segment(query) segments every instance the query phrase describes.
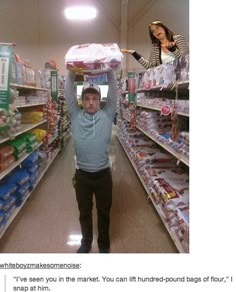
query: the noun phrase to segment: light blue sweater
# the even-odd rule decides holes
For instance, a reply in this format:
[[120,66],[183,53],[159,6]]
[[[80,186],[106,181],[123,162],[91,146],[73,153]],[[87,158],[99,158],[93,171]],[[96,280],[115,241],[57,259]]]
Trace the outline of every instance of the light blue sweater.
[[115,76],[113,69],[107,73],[108,84],[109,86],[107,96],[107,100],[104,108],[99,110],[93,114],[89,114],[85,111],[79,108],[78,105],[76,95],[76,89],[74,83],[75,77],[75,73],[68,70],[67,73],[65,83],[65,96],[69,112],[69,114],[72,126],[72,136],[76,158],[76,168],[79,169],[90,172],[97,172],[110,166],[109,157],[109,150],[111,135],[111,131],[114,118],[115,117],[118,92],[117,82]]

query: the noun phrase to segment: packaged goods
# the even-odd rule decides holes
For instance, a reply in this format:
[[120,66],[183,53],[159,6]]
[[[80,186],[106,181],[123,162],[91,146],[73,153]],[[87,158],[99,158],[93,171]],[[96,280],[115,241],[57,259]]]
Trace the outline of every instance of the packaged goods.
[[65,56],[65,62],[67,69],[73,71],[81,73],[85,72],[88,73],[102,73],[106,72],[112,68],[116,69],[120,66],[121,60],[123,56],[117,44],[113,43],[101,44],[91,43],[89,44],[83,44],[72,46],[67,52]]
[[18,168],[14,170],[8,178],[8,180],[7,178],[8,183],[13,184],[17,184],[15,185],[21,186],[29,180],[29,175],[25,169],[22,169]]
[[39,122],[43,120],[43,112],[39,111],[25,111],[27,112],[22,112],[21,121],[22,124],[27,123],[34,123]]
[[35,163],[37,163],[39,157],[37,152],[34,152],[30,154],[22,163],[22,167],[24,168],[28,168],[32,167]]
[[0,172],[1,172],[5,170],[15,161],[15,157],[12,155],[11,155],[7,157],[4,161],[0,163]]
[[39,141],[42,141],[46,135],[47,132],[45,130],[41,129],[35,129],[31,130],[31,133],[34,133],[36,135],[36,139]]
[[1,163],[7,159],[8,157],[14,153],[14,148],[12,146],[8,145],[4,145],[0,146],[0,163]]
[[7,212],[11,209],[15,202],[15,198],[14,197],[10,197],[5,201],[4,202],[2,208],[3,211],[6,212]]
[[31,183],[27,182],[19,188],[18,189],[18,194],[22,197],[24,197],[28,192],[29,186],[30,188],[30,184]]
[[13,184],[4,183],[0,185],[0,201],[3,201],[1,200],[7,201],[12,194],[16,191],[17,187],[17,186]]

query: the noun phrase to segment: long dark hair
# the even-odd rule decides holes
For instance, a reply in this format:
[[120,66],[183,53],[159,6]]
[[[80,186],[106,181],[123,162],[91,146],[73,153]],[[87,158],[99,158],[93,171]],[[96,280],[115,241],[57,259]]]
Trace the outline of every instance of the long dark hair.
[[152,44],[157,44],[160,48],[160,44],[161,45],[159,40],[155,37],[151,31],[151,25],[155,25],[157,28],[158,26],[163,28],[165,32],[166,36],[169,41],[173,42],[174,40],[173,35],[174,37],[174,33],[168,28],[160,21],[154,21],[149,24],[149,33]]

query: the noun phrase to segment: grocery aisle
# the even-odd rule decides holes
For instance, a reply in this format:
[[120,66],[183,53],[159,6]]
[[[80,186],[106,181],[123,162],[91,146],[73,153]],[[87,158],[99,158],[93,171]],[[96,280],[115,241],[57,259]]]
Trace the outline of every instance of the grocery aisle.
[[[75,195],[71,180],[74,172],[72,143],[70,141],[66,147],[59,155],[48,170],[46,174],[32,194],[29,200],[21,210],[6,232],[0,240],[0,253],[74,253],[80,244],[80,232],[79,217]],[[111,252],[116,253],[176,253],[177,251],[161,220],[158,216],[151,203],[147,199],[146,193],[132,167],[116,136],[114,129],[112,137],[111,154],[113,177],[113,203],[111,215]],[[94,231],[95,235],[92,249],[92,253],[98,253],[96,238],[96,211],[94,205]]]

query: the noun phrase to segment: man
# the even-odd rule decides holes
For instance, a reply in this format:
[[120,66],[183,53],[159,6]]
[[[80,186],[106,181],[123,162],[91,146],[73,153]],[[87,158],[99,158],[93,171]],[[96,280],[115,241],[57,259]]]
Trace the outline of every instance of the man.
[[72,71],[67,71],[65,83],[65,94],[72,126],[72,136],[76,158],[76,171],[74,179],[76,194],[80,216],[79,216],[82,233],[81,245],[77,252],[80,253],[89,253],[91,249],[93,238],[92,218],[93,198],[93,193],[95,196],[98,221],[98,245],[100,253],[109,253],[110,249],[109,227],[110,223],[110,210],[112,202],[112,179],[109,158],[109,150],[112,126],[116,111],[117,96],[117,83],[114,72],[115,71],[111,70],[107,73],[108,85],[108,89],[106,105],[101,111],[100,106],[100,91],[97,85],[90,85],[82,89],[82,98],[83,110],[78,107],[76,95],[76,90],[74,85],[75,75]]

